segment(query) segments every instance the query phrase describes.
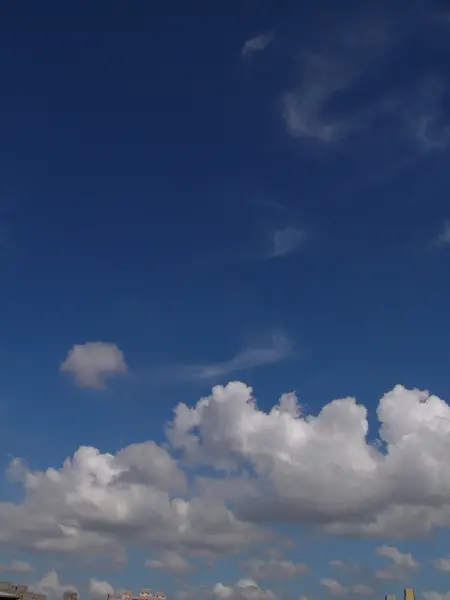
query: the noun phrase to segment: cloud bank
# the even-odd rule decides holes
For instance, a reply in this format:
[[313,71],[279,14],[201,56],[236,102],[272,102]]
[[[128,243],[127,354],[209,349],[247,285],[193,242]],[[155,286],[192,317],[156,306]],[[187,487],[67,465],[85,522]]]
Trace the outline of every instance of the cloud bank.
[[[130,445],[114,454],[83,445],[60,467],[35,472],[19,459],[12,460],[7,475],[23,487],[24,499],[17,502],[0,501],[0,545],[11,551],[25,549],[37,551],[123,557],[125,541],[151,550],[150,567],[178,572],[189,569],[189,556],[206,557],[238,552],[277,535],[270,527],[275,521],[307,526],[332,535],[347,535],[393,539],[423,536],[435,529],[450,527],[450,406],[429,392],[397,386],[382,397],[376,410],[380,425],[377,437],[370,436],[366,409],[353,398],[334,399],[316,415],[304,414],[293,392],[285,393],[270,411],[259,410],[251,388],[239,381],[214,387],[211,394],[191,406],[179,404],[166,428],[167,448],[152,441]],[[418,567],[413,557],[385,544],[377,552],[389,561],[382,579],[395,578]],[[273,571],[300,574],[307,566],[268,558],[266,562]],[[258,561],[245,565],[257,579],[262,566]],[[204,467],[214,476],[194,477]]]

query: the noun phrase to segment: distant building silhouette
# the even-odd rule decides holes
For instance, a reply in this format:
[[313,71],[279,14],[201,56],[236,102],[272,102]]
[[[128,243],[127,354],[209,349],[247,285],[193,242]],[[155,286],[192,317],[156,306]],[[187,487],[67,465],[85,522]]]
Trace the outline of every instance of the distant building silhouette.
[[396,596],[392,594],[389,594],[385,595],[385,600],[396,600]]
[[76,592],[70,591],[65,591],[63,595],[63,600],[78,600],[78,595]]
[[407,588],[405,589],[404,590],[404,600],[415,600],[414,588]]
[[46,594],[36,593],[29,590],[27,585],[17,585],[7,581],[0,581],[0,600],[46,600]]
[[147,588],[140,589],[139,595],[135,595],[130,591],[126,591],[116,592],[107,595],[107,600],[167,600],[167,599],[164,593],[160,592],[153,593],[151,589]]

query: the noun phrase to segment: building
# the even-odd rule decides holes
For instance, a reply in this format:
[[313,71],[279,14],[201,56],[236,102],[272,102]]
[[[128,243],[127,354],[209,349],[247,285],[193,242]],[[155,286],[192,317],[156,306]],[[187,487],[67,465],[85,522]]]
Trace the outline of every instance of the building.
[[153,593],[151,589],[147,588],[140,589],[139,595],[134,595],[131,591],[127,591],[115,592],[112,594],[108,594],[107,600],[167,600],[167,599],[164,593],[160,592]]
[[387,594],[386,596],[385,594],[385,600],[396,600],[396,596],[391,594]]
[[406,588],[404,591],[404,600],[415,600],[414,588]]
[[17,585],[10,582],[0,581],[0,600],[46,600],[46,594],[36,593],[28,589],[28,585]]
[[70,591],[65,591],[63,595],[63,600],[78,600],[78,595],[76,592]]

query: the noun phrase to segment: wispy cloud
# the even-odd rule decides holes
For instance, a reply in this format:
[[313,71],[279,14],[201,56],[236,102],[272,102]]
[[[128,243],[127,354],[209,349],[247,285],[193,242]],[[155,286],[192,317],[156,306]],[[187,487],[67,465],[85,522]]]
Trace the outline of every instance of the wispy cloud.
[[375,18],[373,14],[369,17],[364,15],[341,21],[337,20],[333,27],[319,37],[319,41],[302,48],[297,85],[283,94],[281,98],[281,112],[288,132],[291,136],[304,140],[312,140],[330,147],[347,138],[381,132],[392,141],[404,142],[409,139],[410,147],[422,151],[439,151],[447,148],[450,142],[450,125],[444,118],[445,95],[448,90],[447,77],[439,75],[439,69],[418,68],[415,73],[405,78],[398,77],[394,83],[382,78],[380,73],[391,73],[393,64],[397,65],[400,59],[403,44],[410,38],[416,36],[420,45],[426,46],[432,36],[426,37],[424,27],[430,27],[430,20],[420,19],[420,15],[405,15],[404,24],[400,17],[390,20],[381,16]]
[[280,332],[276,332],[269,335],[269,340],[262,344],[249,346],[231,358],[223,361],[185,365],[176,365],[161,369],[158,369],[158,373],[166,376],[171,379],[182,380],[211,380],[247,369],[255,368],[279,362],[288,357],[294,346],[294,342]]
[[344,24],[337,22],[320,46],[302,49],[300,74],[297,88],[284,94],[282,98],[282,111],[288,132],[294,137],[315,139],[327,143],[337,141],[356,128],[362,116],[359,110],[332,112],[329,105],[337,94],[351,90],[362,74],[374,60],[385,54],[392,45],[392,35],[388,24],[382,20],[377,22],[355,18],[353,24],[350,20]]
[[443,225],[442,229],[438,234],[432,241],[432,246],[436,248],[444,248],[450,246],[450,220],[446,220]]
[[303,247],[307,240],[307,233],[305,228],[288,226],[286,227],[275,231],[270,235],[271,247],[271,252],[270,256],[273,258],[281,258],[299,251]]
[[242,49],[241,53],[243,57],[248,57],[256,52],[260,52],[266,49],[266,48],[274,39],[274,33],[269,31],[261,34],[250,39],[245,42]]
[[28,573],[34,571],[34,567],[27,562],[20,560],[12,560],[10,564],[0,565],[0,572],[21,573]]
[[411,577],[411,572],[418,569],[420,567],[419,563],[415,560],[411,553],[404,553],[400,551],[394,546],[385,545],[376,549],[376,553],[380,556],[387,558],[391,562],[384,568],[376,571],[375,576],[377,580],[386,580],[399,581],[406,580]]

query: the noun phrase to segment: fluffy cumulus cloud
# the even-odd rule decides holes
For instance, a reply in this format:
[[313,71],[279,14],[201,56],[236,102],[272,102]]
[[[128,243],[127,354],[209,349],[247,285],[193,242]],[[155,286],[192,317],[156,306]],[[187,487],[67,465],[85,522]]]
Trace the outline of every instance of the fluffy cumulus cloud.
[[[114,454],[83,445],[61,467],[35,471],[18,458],[12,461],[7,475],[24,489],[21,501],[0,501],[0,545],[11,551],[32,550],[123,558],[124,544],[133,543],[147,549],[150,568],[180,572],[189,570],[193,556],[203,558],[247,550],[250,545],[275,536],[269,525],[278,521],[318,528],[328,534],[382,537],[389,539],[425,535],[437,528],[450,526],[450,408],[444,401],[426,392],[397,386],[381,398],[377,411],[380,423],[379,436],[368,436],[367,410],[352,397],[331,401],[316,415],[304,414],[294,393],[285,393],[269,412],[259,409],[250,387],[238,381],[223,386],[214,387],[211,394],[190,407],[180,403],[166,429],[168,445],[164,447],[152,441],[129,445]],[[264,568],[272,569],[272,576],[301,574],[307,567],[273,556],[247,562],[247,569],[256,580]],[[417,568],[414,557],[391,546],[381,546],[377,552],[388,562],[383,571],[394,579]],[[202,477],[186,477],[186,470],[195,474],[199,468],[206,468]]]
[[67,459],[59,470],[50,468],[45,471],[33,472],[18,459],[10,464],[9,476],[22,484],[25,491],[25,499],[19,504],[0,502],[0,545],[56,552],[73,552],[122,558],[124,540],[158,549],[200,549],[214,553],[228,552],[240,548],[244,544],[262,539],[262,533],[257,526],[239,520],[223,503],[207,501],[201,498],[185,498],[187,484],[183,473],[167,451],[153,442],[130,445],[116,454],[103,453],[92,447],[80,447],[71,459]]
[[233,586],[226,586],[221,583],[216,584],[213,589],[213,596],[218,600],[277,600],[277,596],[270,590],[260,588],[255,582],[250,579],[242,579]]
[[94,600],[100,599],[100,598],[104,600],[108,594],[113,594],[114,590],[110,583],[104,580],[90,579],[88,585],[88,596]]
[[83,344],[75,344],[69,352],[66,358],[60,366],[60,372],[68,374],[72,376],[79,387],[90,388],[100,389],[104,387],[108,378],[117,375],[123,374],[127,372],[127,365],[122,351],[114,344],[102,342],[88,342]]
[[65,592],[68,591],[78,592],[77,587],[71,583],[62,584],[56,571],[52,570],[42,577],[42,579],[31,584],[30,589],[36,592],[44,594],[51,600],[60,599]]
[[250,387],[236,381],[224,387],[215,387],[211,396],[200,400],[193,408],[180,404],[167,434],[175,448],[182,451],[190,464],[210,466],[230,472],[248,466],[252,474],[252,487],[234,503],[235,512],[243,518],[260,522],[276,520],[318,525],[328,533],[373,536],[401,537],[426,534],[434,528],[450,525],[450,468],[446,460],[450,445],[450,407],[442,400],[426,392],[397,386],[380,400],[377,412],[381,424],[378,445],[368,441],[367,409],[352,398],[334,400],[323,408],[317,416],[303,415],[294,394],[283,394],[278,405],[267,413],[258,409]]

